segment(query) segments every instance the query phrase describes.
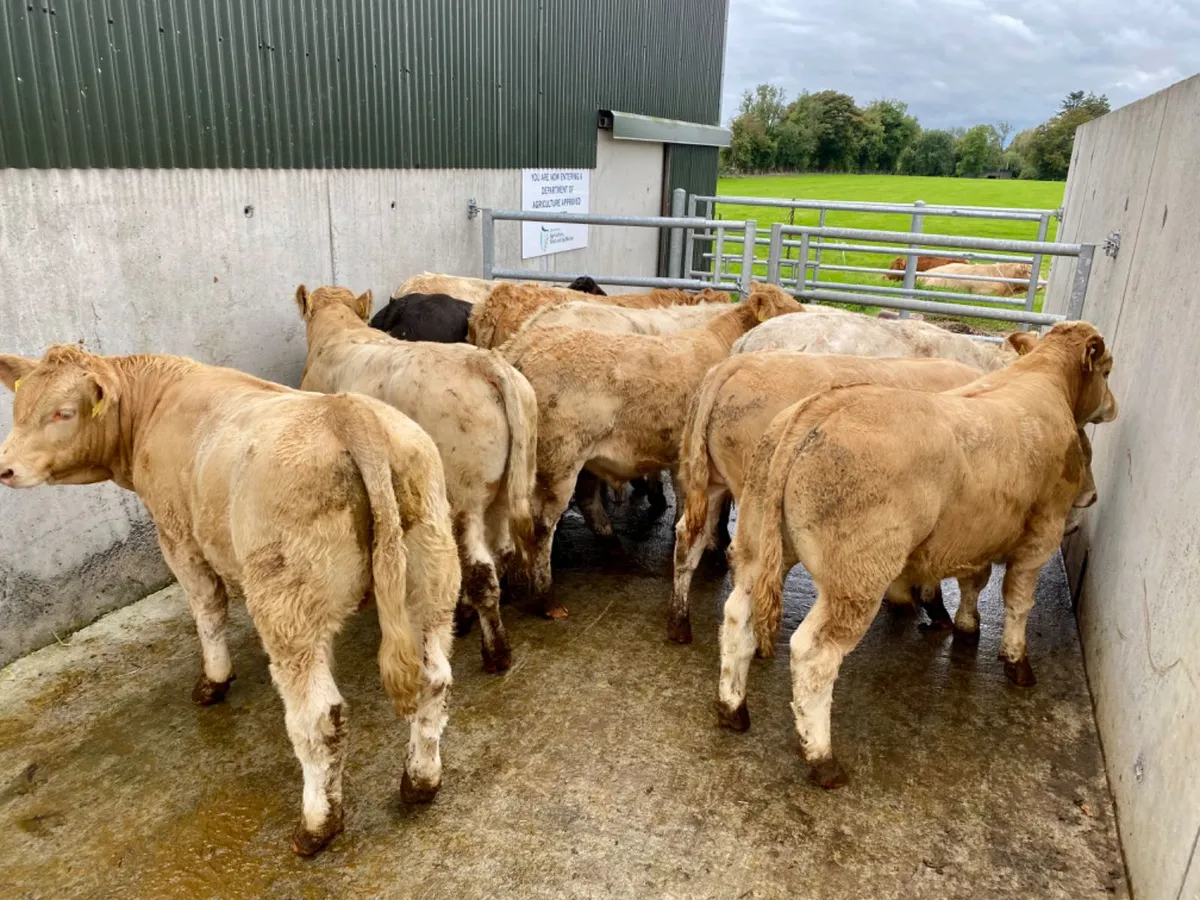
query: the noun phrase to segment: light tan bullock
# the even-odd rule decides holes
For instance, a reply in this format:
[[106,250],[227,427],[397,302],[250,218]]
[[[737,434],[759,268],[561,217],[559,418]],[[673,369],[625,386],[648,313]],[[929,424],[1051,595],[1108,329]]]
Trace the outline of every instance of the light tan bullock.
[[270,674],[283,700],[288,733],[304,773],[303,814],[291,845],[302,856],[320,851],[342,828],[347,725],[345,705],[331,673],[334,636],[367,595],[374,594],[382,635],[378,658],[382,680],[397,713],[413,720],[401,795],[410,803],[431,800],[441,781],[440,737],[447,719],[452,617],[460,579],[440,461],[434,443],[416,424],[395,409],[367,397],[343,395],[324,397],[285,388],[236,371],[169,356],[97,357],[70,345],[48,349],[41,361],[0,355],[0,381],[14,391],[13,429],[0,448],[0,482],[10,487],[111,481],[138,494],[155,522],[163,555],[183,588],[199,631],[204,667],[191,697],[202,706],[222,701],[235,675],[227,647],[227,585],[238,585],[270,661]]
[[[1001,263],[978,265],[967,263],[953,263],[929,269],[916,277],[916,287],[921,288],[946,288],[960,292],[986,296],[1010,296],[1026,293],[1033,266],[1028,263]],[[1013,283],[1001,280],[977,280],[946,277],[956,275],[965,275],[991,279],[1019,279],[1024,283]]]
[[[969,262],[964,257],[947,257],[927,255],[921,255],[916,257],[915,272],[924,272],[930,269],[945,265]],[[896,256],[889,265],[890,272],[884,275],[885,279],[896,281],[902,280],[907,264],[907,256]]]
[[985,580],[994,561],[1006,564],[1003,592],[1006,614],[1000,652],[1008,678],[1023,687],[1035,683],[1026,648],[1025,629],[1039,570],[1061,543],[1068,512],[1084,487],[1086,466],[1077,431],[1084,423],[1113,421],[1118,408],[1107,382],[1113,360],[1097,330],[1085,322],[1058,323],[1040,342],[1032,333],[1013,337],[1022,356],[1010,366],[942,394],[863,385],[840,387],[811,396],[778,414],[759,443],[748,467],[731,555],[735,574],[721,629],[722,662],[717,706],[719,722],[742,731],[750,725],[745,703],[747,669],[756,649],[772,655],[782,613],[782,580],[792,565],[802,561],[817,587],[818,599],[790,641],[795,722],[811,779],[829,789],[845,783],[845,773],[834,758],[830,736],[831,692],[843,659],[862,639],[888,587],[898,580],[923,585],[948,577]]
[[[468,328],[468,340],[480,348],[497,348],[518,332],[526,319],[545,306],[580,300],[579,292],[565,288],[529,283],[501,283],[489,294],[486,301],[476,307],[472,314]],[[695,294],[676,289],[656,289],[648,292],[613,295],[601,297],[593,296],[593,302],[633,309],[649,309],[668,306],[730,301],[728,293],[708,289]]]
[[[377,398],[407,414],[433,438],[441,456],[462,568],[464,599],[480,614],[482,663],[488,672],[504,671],[510,665],[510,649],[500,614],[500,580],[516,546],[525,553],[532,531],[530,499],[536,462],[537,404],[530,383],[497,353],[459,344],[400,341],[369,327],[371,292],[358,297],[345,288],[323,286],[311,292],[301,285],[295,298],[307,328],[308,356],[301,388],[326,393],[353,391]],[[460,625],[469,622],[461,608]]]
[[[970,383],[982,373],[977,369],[953,361],[930,359],[875,359],[835,355],[815,355],[792,351],[768,351],[731,356],[712,368],[703,379],[685,424],[680,453],[679,479],[684,496],[676,499],[685,509],[677,524],[674,563],[674,584],[667,636],[683,644],[692,640],[688,594],[692,577],[707,546],[713,546],[720,511],[727,498],[737,502],[745,479],[745,462],[777,413],[805,397],[837,385],[868,383],[917,390],[940,391]],[[927,608],[932,619],[948,618],[939,600]]]
[[760,286],[742,303],[734,304],[702,328],[662,336],[609,334],[564,328],[539,329],[522,332],[500,351],[533,385],[539,407],[537,484],[534,494],[534,542],[531,585],[536,599],[553,615],[562,608],[553,601],[550,559],[554,530],[583,468],[613,484],[676,467],[684,419],[692,397],[706,371],[726,356],[734,340],[762,321],[801,309],[793,298],[773,286]]
[[553,304],[537,310],[522,323],[520,330],[555,327],[566,327],[613,333],[662,335],[704,326],[713,317],[727,310],[730,305],[728,301],[646,309],[632,309],[599,302],[583,301],[572,301]]
[[474,304],[482,304],[492,289],[505,282],[461,276],[423,272],[406,280],[392,293],[392,300],[414,293],[427,294],[442,294]]
[[812,353],[884,357],[923,357],[949,359],[986,371],[995,370],[1013,361],[1017,356],[1009,344],[991,344],[974,340],[968,336],[954,333],[931,323],[911,319],[889,320],[860,315],[822,312],[803,316],[783,317],[754,330],[736,343],[732,352],[736,354],[778,349],[794,350]]

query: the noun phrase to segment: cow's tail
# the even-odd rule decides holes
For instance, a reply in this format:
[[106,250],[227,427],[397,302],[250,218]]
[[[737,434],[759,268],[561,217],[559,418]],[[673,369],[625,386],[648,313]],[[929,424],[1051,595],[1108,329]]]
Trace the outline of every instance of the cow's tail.
[[490,355],[495,380],[503,401],[509,433],[509,450],[506,471],[506,490],[510,529],[519,552],[526,558],[532,547],[533,528],[531,498],[536,472],[538,410],[536,396],[529,382],[497,351],[492,351]]
[[406,599],[407,558],[400,513],[392,478],[393,474],[388,451],[390,440],[386,427],[363,401],[345,395],[336,396],[335,431],[357,466],[367,494],[373,526],[373,541],[370,551],[374,595],[382,634],[378,660],[382,682],[397,714],[406,717],[415,711],[419,688],[422,658],[420,637],[410,617]]
[[680,455],[680,479],[684,489],[684,497],[676,500],[685,502],[682,520],[686,545],[691,545],[700,535],[706,526],[710,469],[710,461],[707,437],[711,415],[721,388],[740,366],[742,357],[733,357],[708,371],[702,381],[684,427]]
[[766,473],[755,478],[749,477],[743,493],[744,504],[757,503],[760,510],[759,532],[757,536],[758,568],[751,591],[751,619],[759,650],[765,656],[772,656],[782,617],[782,592],[784,580],[782,534],[783,503],[787,481],[801,446],[825,416],[811,414],[814,404],[830,392],[824,391],[808,396],[793,406],[783,422],[769,429],[756,450],[751,472]]

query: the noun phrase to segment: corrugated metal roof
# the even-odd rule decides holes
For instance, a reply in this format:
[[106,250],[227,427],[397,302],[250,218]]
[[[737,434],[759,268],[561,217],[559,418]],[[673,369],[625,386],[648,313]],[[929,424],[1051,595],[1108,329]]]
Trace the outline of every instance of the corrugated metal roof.
[[591,167],[595,161],[595,114],[602,108],[709,124],[718,120],[728,0],[260,0],[9,0],[0,7],[0,167]]

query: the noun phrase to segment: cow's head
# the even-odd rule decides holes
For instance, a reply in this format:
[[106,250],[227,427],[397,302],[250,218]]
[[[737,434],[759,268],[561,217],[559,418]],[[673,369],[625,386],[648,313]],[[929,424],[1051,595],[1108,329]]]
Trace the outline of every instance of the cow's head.
[[1078,387],[1075,393],[1073,413],[1077,424],[1112,422],[1118,416],[1118,404],[1108,384],[1108,379],[1113,366],[1113,359],[1097,329],[1089,323],[1078,321],[1057,323],[1040,341],[1034,332],[1019,332],[1008,336],[1006,342],[1024,356],[1044,345],[1053,345],[1067,355],[1065,361],[1072,378],[1078,377]]
[[302,318],[308,323],[317,311],[328,307],[340,305],[349,309],[366,323],[370,318],[372,303],[372,291],[368,290],[357,297],[349,289],[335,286],[322,286],[310,292],[303,284],[297,288],[295,299]]
[[13,488],[31,487],[46,483],[98,481],[102,476],[96,474],[106,457],[111,434],[108,424],[119,403],[120,383],[110,362],[70,345],[52,346],[40,361],[0,354],[0,382],[14,393],[12,430],[0,447],[0,484]]
[[1092,460],[1092,448],[1089,440],[1083,429],[1078,429],[1078,437],[1083,457],[1084,467],[1083,483],[1068,513],[1064,530],[1064,537],[1073,533],[1078,530],[1081,524],[1083,510],[1095,504],[1097,500],[1097,492],[1091,466]]
[[763,322],[780,315],[803,311],[803,307],[799,304],[791,294],[774,284],[751,282],[751,289],[748,297],[744,302],[754,313],[759,322]]

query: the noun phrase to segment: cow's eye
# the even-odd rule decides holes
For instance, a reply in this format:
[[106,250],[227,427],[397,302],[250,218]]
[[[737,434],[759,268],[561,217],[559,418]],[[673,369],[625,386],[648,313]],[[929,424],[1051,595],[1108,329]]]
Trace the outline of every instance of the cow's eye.
[[59,422],[68,421],[74,418],[76,414],[75,409],[66,408],[56,411],[51,417],[51,422]]

